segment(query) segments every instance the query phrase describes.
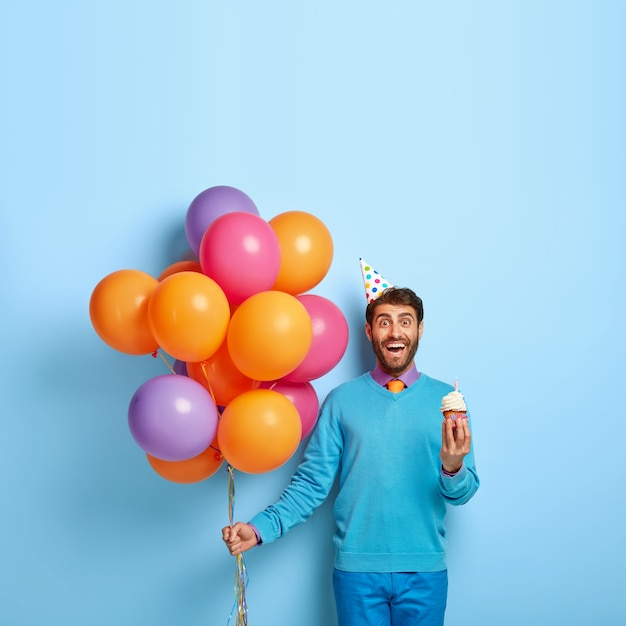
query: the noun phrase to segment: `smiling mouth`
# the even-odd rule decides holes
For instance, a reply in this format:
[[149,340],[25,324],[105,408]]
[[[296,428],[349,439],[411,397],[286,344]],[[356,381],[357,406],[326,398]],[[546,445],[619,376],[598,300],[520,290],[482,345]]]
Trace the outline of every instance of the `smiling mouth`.
[[405,348],[405,344],[400,342],[392,342],[385,345],[385,349],[389,352],[393,353],[394,354],[398,354],[402,352]]

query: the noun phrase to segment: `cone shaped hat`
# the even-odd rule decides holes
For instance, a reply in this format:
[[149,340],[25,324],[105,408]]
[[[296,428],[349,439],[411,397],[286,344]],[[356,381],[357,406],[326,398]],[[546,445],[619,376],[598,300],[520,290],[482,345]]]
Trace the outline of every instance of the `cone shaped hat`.
[[394,285],[386,279],[381,276],[379,272],[372,268],[367,262],[360,258],[361,269],[367,302],[369,303],[377,299],[386,288],[393,287]]

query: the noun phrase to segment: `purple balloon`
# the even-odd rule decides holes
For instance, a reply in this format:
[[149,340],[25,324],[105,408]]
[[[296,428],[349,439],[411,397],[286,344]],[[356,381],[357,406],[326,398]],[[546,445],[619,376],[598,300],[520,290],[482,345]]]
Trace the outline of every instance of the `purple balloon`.
[[216,218],[227,213],[236,212],[244,212],[259,215],[259,211],[251,198],[241,191],[233,187],[227,186],[215,186],[205,190],[195,197],[188,208],[185,221],[185,231],[188,242],[193,252],[198,255],[202,238],[207,229]]
[[199,383],[189,377],[173,374],[166,374],[148,380],[137,389],[129,404],[128,417],[131,433],[138,445],[147,453],[159,459],[170,461],[179,461],[191,458],[199,454],[209,446],[216,435],[218,423],[218,413],[217,408],[209,392]]

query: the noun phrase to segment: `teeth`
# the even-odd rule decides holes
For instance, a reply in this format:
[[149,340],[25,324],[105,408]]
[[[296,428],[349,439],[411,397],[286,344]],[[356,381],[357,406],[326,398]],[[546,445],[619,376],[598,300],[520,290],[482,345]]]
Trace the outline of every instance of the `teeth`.
[[404,344],[402,343],[391,343],[386,345],[388,349],[400,348],[404,348]]

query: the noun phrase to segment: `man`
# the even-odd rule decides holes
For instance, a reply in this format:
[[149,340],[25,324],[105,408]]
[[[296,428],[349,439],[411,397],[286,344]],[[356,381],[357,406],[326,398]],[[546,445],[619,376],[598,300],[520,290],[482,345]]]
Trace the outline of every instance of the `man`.
[[[240,554],[261,542],[266,544],[284,535],[289,529],[306,520],[328,495],[338,474],[339,488],[334,507],[336,530],[334,541],[336,552],[333,580],[339,626],[442,626],[447,598],[446,540],[444,522],[447,504],[464,505],[478,490],[479,481],[474,464],[468,419],[442,421],[441,400],[453,387],[418,372],[413,361],[423,332],[423,301],[410,289],[390,287],[367,305],[365,331],[376,357],[375,369],[335,388],[328,395],[300,465],[280,499],[246,524],[239,522],[223,529],[223,538],[232,555]],[[395,394],[385,385],[399,378],[407,388]]]

